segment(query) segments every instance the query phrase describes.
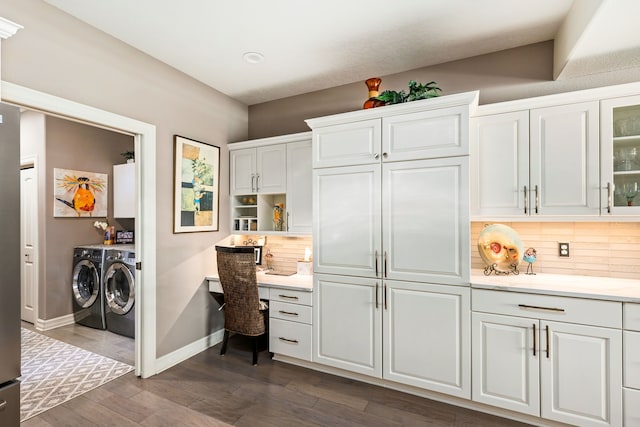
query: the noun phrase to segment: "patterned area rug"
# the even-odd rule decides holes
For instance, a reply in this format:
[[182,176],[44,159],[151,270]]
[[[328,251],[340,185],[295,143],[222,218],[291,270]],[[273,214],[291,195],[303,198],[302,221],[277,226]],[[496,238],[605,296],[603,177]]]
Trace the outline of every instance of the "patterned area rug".
[[22,357],[21,368],[22,372],[20,390],[21,422],[106,383],[133,370],[133,366],[102,356],[98,355],[63,342],[23,328],[22,333]]

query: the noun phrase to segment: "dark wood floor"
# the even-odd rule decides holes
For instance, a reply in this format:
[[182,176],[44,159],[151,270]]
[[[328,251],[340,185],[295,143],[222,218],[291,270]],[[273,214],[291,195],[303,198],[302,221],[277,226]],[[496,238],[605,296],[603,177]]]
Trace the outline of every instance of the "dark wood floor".
[[[249,353],[243,350],[236,337],[232,337],[226,356],[219,356],[219,345],[201,353],[184,362],[153,377],[143,380],[130,373],[41,414],[24,422],[22,427],[79,426],[277,426],[480,426],[504,427],[525,426],[523,424],[342,378],[271,360],[266,352],[261,352],[258,366],[251,366]],[[92,330],[84,331],[75,327],[45,333],[57,339],[73,341],[84,335],[94,335]],[[112,350],[106,343],[108,337],[92,338],[99,344],[92,351],[104,350],[117,354],[123,354],[122,349]]]

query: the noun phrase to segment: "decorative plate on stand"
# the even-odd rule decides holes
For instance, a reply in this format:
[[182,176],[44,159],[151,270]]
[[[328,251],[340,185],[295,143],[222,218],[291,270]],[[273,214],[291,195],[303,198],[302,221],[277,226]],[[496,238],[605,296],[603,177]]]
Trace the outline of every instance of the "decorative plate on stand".
[[519,274],[518,266],[522,262],[524,251],[522,242],[516,231],[506,225],[500,224],[493,224],[484,228],[481,232],[478,239],[478,247],[479,253],[485,265],[484,274],[489,276],[493,271],[497,274]]

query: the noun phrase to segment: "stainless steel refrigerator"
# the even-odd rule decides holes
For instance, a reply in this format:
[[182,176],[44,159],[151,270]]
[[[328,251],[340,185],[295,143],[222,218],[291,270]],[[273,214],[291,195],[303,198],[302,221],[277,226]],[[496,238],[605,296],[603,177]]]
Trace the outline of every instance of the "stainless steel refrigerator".
[[20,294],[20,186],[20,112],[16,107],[0,103],[0,426],[7,427],[20,426],[20,402],[19,383],[21,355]]

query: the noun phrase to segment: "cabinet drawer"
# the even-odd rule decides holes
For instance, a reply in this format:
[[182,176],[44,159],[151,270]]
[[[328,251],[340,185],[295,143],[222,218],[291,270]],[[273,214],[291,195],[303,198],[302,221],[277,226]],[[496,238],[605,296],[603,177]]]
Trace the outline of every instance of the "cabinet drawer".
[[622,328],[622,303],[616,302],[565,297],[490,290],[472,289],[472,310],[475,311],[509,315],[547,320],[617,328]]
[[623,317],[624,329],[631,330],[640,331],[640,304],[628,303],[624,303],[624,315]]
[[625,388],[623,388],[623,397],[624,419],[624,425],[628,427],[640,425],[640,390],[636,390]]
[[269,351],[275,353],[285,355],[310,361],[312,356],[311,347],[312,328],[311,325],[304,324],[272,318],[269,325],[270,330],[269,333]]
[[634,332],[624,331],[623,336],[623,354],[624,366],[623,368],[624,386],[640,389],[640,332]]
[[308,324],[312,324],[312,307],[304,305],[294,304],[277,301],[271,301],[269,309],[270,318],[275,319],[273,318]]
[[312,292],[293,290],[275,288],[271,288],[269,293],[270,301],[279,301],[297,304],[308,305],[312,305]]

